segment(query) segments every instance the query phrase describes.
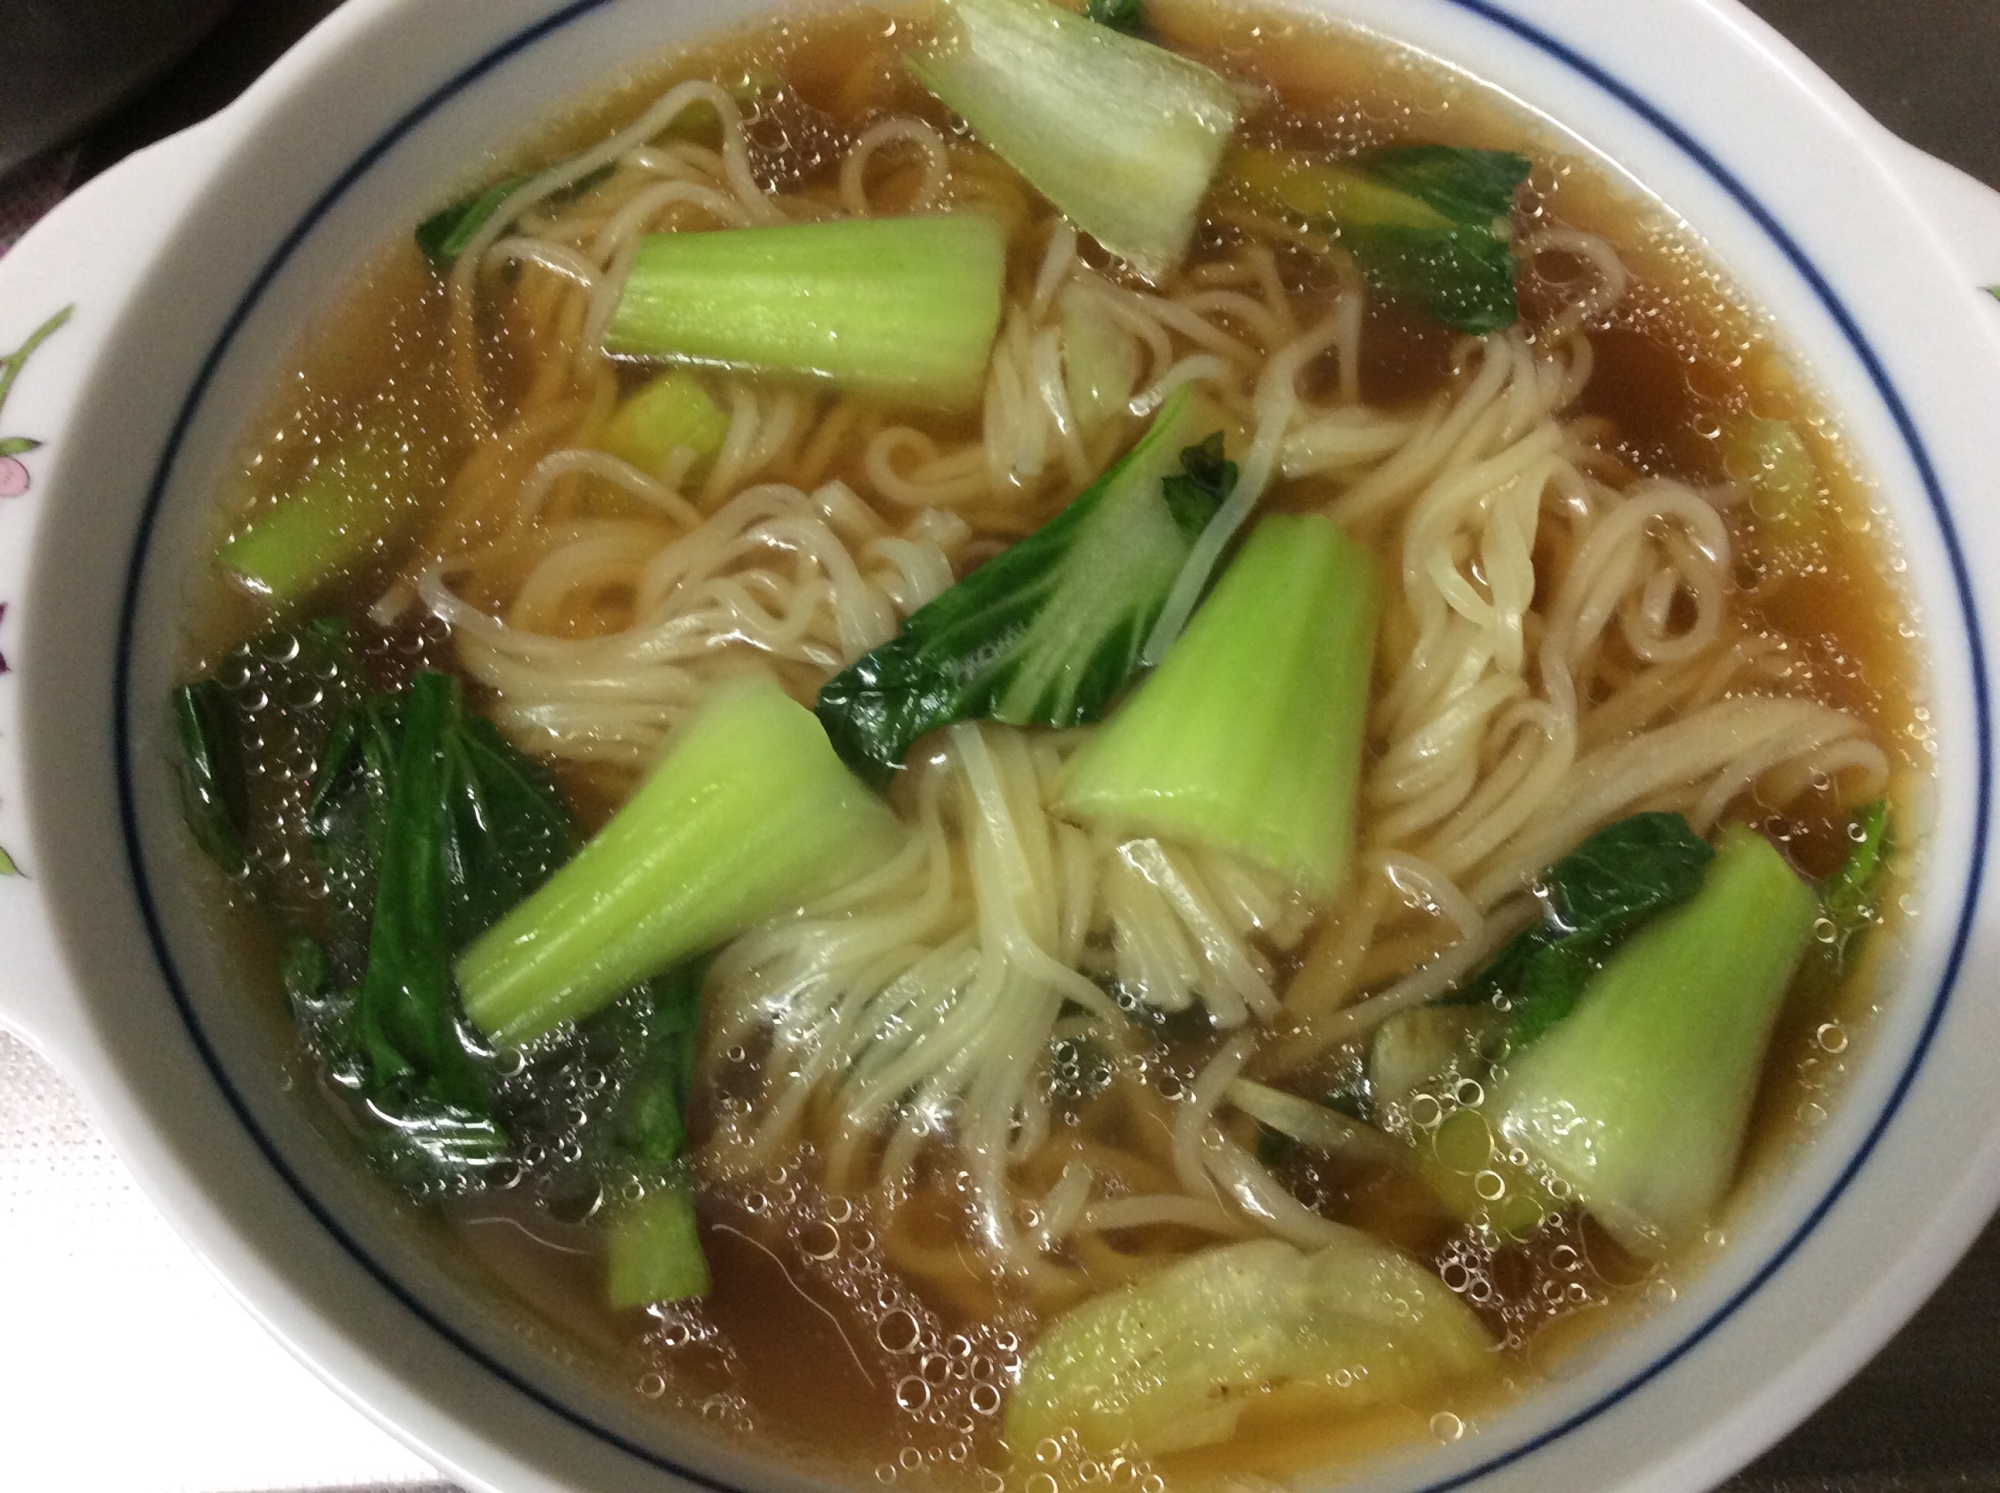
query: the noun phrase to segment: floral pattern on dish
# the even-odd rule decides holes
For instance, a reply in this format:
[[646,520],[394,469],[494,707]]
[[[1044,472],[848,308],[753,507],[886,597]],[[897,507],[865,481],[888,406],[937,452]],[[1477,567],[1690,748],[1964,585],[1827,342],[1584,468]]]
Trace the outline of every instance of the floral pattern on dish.
[[[36,329],[20,347],[0,360],[0,411],[4,410],[5,403],[19,374],[36,351],[69,320],[76,308],[72,305],[57,312]],[[0,499],[25,495],[32,486],[32,475],[21,458],[44,444],[39,439],[22,436],[0,437]],[[0,877],[17,877],[25,875],[9,851],[0,846]],[[0,655],[0,675],[11,671],[4,654]],[[4,619],[7,604],[0,602],[0,620]]]

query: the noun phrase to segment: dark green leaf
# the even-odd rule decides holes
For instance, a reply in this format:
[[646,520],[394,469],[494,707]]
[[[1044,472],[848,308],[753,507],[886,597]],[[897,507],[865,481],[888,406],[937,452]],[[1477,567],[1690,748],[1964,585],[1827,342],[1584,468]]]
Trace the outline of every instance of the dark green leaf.
[[178,748],[178,764],[184,816],[200,847],[232,877],[244,875],[243,832],[247,811],[241,744],[224,688],[211,678],[176,690],[170,695],[170,707]]
[[574,823],[545,773],[506,744],[488,722],[467,712],[457,680],[427,671],[398,696],[377,696],[347,711],[330,735],[310,805],[315,851],[327,883],[326,912],[331,951],[320,955],[351,988],[301,1010],[301,1030],[317,1036],[318,1055],[328,1071],[355,1091],[372,1123],[369,1143],[378,1163],[405,1184],[457,1182],[507,1153],[508,1137],[495,1116],[490,1058],[464,1023],[451,973],[451,958],[545,880],[576,848]]
[[1162,479],[1162,495],[1176,523],[1190,544],[1197,539],[1235,487],[1238,477],[1238,465],[1225,457],[1223,434],[1214,432],[1201,443],[1181,451],[1182,472]]
[[1143,27],[1143,0],[1088,0],[1085,13],[1089,20],[1126,34],[1139,34]]
[[1546,911],[1542,922],[1511,939],[1482,974],[1454,997],[1455,1004],[1493,1000],[1514,1014],[1507,1041],[1517,1050],[1531,1043],[1568,1015],[1584,986],[1621,939],[1649,917],[1693,896],[1714,853],[1679,814],[1650,813],[1632,816],[1603,828],[1551,867],[1540,886]]
[[1416,145],[1383,151],[1361,159],[1357,167],[1380,183],[1411,196],[1452,220],[1450,229],[1434,231],[1389,224],[1354,224],[1343,227],[1342,240],[1353,250],[1365,274],[1386,293],[1424,311],[1458,332],[1480,335],[1512,325],[1518,316],[1515,288],[1516,272],[1509,223],[1515,192],[1530,170],[1528,158],[1511,153]]
[[476,233],[509,196],[525,183],[526,178],[513,177],[496,184],[479,195],[452,205],[423,221],[416,230],[415,237],[420,250],[430,259],[443,266],[450,266],[470,244]]
[[1340,162],[1295,153],[1249,152],[1239,159],[1234,175],[1262,201],[1327,230],[1352,253],[1368,281],[1391,297],[1423,311],[1457,331],[1479,336],[1512,325],[1518,317],[1510,220],[1516,191],[1531,170],[1528,158],[1514,153],[1429,145],[1389,148]]
[[451,205],[423,221],[415,231],[417,246],[429,259],[442,266],[449,266],[464,252],[480,229],[505,201],[530,179],[524,176],[510,176],[472,197]]
[[880,782],[896,768],[919,735],[956,721],[975,719],[1069,727],[1098,719],[1138,669],[1140,652],[1195,539],[1235,482],[1235,466],[1222,457],[1219,436],[1180,450],[1181,474],[1170,472],[1174,440],[1193,433],[1186,426],[1211,419],[1183,393],[1171,401],[1136,447],[1043,527],[991,560],[907,618],[898,637],[870,652],[821,688],[816,709],[835,747],[853,769]]
[[0,457],[17,456],[28,453],[40,448],[44,442],[36,439],[23,437],[0,439]]
[[1355,164],[1381,183],[1411,195],[1459,224],[1489,229],[1511,217],[1516,191],[1532,170],[1530,159],[1517,153],[1428,145],[1391,148],[1365,155]]
[[488,720],[477,716],[463,716],[451,749],[454,755],[448,859],[453,868],[448,916],[449,940],[454,953],[489,928],[573,856],[578,846],[575,825],[557,790],[541,767],[511,748]]
[[316,760],[329,729],[358,691],[355,658],[347,625],[331,618],[273,630],[228,653],[213,676],[171,693],[169,705],[184,812],[198,844],[230,874],[244,878],[249,889],[267,901],[279,894],[281,878],[269,868],[305,862],[309,848],[297,833],[299,816],[286,800],[292,789],[284,771],[249,773],[248,738],[262,738],[266,764],[272,754]]
[[367,966],[376,899],[376,878],[385,843],[396,782],[402,736],[402,697],[376,697],[346,712],[331,732],[311,801],[310,818],[314,852],[326,885],[325,913],[333,961],[342,979],[358,983]]
[[449,865],[456,772],[451,749],[463,715],[458,683],[447,675],[419,674],[409,690],[387,819],[382,832],[367,968],[361,991],[361,1034],[376,1081],[400,1093],[469,1110],[486,1102],[484,1087],[474,1068],[458,1014],[450,966],[449,909],[453,868]]
[[608,1133],[617,1159],[645,1174],[660,1174],[678,1160],[686,1146],[688,1101],[692,1090],[700,1009],[698,1004],[707,962],[697,959],[653,981],[631,1000],[636,1015],[624,1046],[632,1066],[613,1103]]
[[[448,268],[470,245],[473,238],[500,207],[531,178],[522,174],[502,179],[479,194],[449,206],[422,222],[414,233],[418,247],[431,261]],[[617,168],[613,162],[588,173],[562,191],[551,194],[551,200],[559,201],[578,196],[610,178]]]

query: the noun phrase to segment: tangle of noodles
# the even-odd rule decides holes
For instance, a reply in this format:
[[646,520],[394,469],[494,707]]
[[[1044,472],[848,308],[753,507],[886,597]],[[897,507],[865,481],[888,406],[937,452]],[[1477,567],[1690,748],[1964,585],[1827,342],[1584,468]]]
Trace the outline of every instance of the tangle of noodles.
[[[766,1041],[759,1096],[706,1153],[721,1174],[748,1174],[821,1142],[834,1175],[857,1176],[862,1157],[891,1192],[937,1146],[963,1158],[978,1238],[996,1268],[1030,1277],[1076,1233],[1171,1221],[1209,1233],[1260,1229],[1307,1244],[1335,1228],[1290,1200],[1252,1157],[1203,1118],[1267,1033],[1261,1067],[1293,1070],[1461,981],[1526,919],[1517,894],[1589,831],[1640,807],[1680,809],[1705,829],[1742,793],[1837,772],[1855,800],[1881,791],[1891,765],[1862,718],[1758,687],[1760,647],[1730,621],[1734,546],[1716,495],[1666,478],[1614,481],[1577,406],[1594,366],[1589,328],[1618,307],[1630,278],[1609,242],[1575,230],[1542,229],[1522,255],[1569,255],[1588,273],[1552,323],[1461,340],[1449,385],[1419,407],[1372,407],[1361,385],[1366,293],[1352,284],[1313,316],[1264,241],[1197,264],[1163,292],[1136,290],[1085,264],[1075,229],[1055,220],[1014,297],[995,347],[978,434],[959,443],[797,389],[723,380],[728,434],[701,484],[643,473],[587,445],[538,441],[506,522],[526,569],[497,615],[456,592],[452,577],[481,561],[435,548],[413,591],[451,629],[464,669],[491,692],[495,720],[530,751],[640,768],[717,679],[759,657],[805,695],[977,562],[980,533],[1019,533],[1057,489],[1074,493],[1175,388],[1198,382],[1246,431],[1241,479],[1189,568],[1188,585],[1276,482],[1317,482],[1333,519],[1393,558],[1384,664],[1364,793],[1368,853],[1359,875],[1432,923],[1428,956],[1386,978],[1357,981],[1396,917],[1350,918],[1344,994],[1283,1001],[1280,962],[1301,943],[1315,912],[1242,865],[1156,840],[1095,838],[1050,810],[1067,743],[1001,727],[956,726],[902,788],[914,832],[903,857],[863,884],[742,938],[716,964],[710,1053]],[[558,276],[547,321],[579,330],[568,351],[587,397],[597,335],[639,232],[812,218],[829,205],[768,194],[749,177],[738,105],[720,90],[684,83],[623,134],[535,177],[487,224],[466,263],[512,262]],[[1047,1128],[1044,1068],[1061,1011],[1082,1010],[1098,1040],[1127,1049],[1131,1021],[1106,991],[1139,1008],[1172,1014],[1198,1006],[1234,1040],[1195,1084],[1174,1129],[1175,1195],[1104,1195],[1083,1162],[1067,1165],[1038,1209],[1018,1189],[1015,1165]],[[938,211],[957,191],[952,152],[924,120],[892,114],[855,137],[839,167],[838,211]],[[1129,347],[1128,413],[1087,428],[1071,386],[1068,342],[1084,319]],[[578,480],[631,495],[656,521],[555,520]],[[655,143],[677,112],[701,102],[721,116],[721,151]],[[629,598],[618,628],[564,637],[565,610],[607,590]],[[549,196],[605,165],[616,174],[568,214],[548,209]],[[480,281],[466,268],[452,279],[455,335],[468,338]],[[845,451],[852,476],[808,489],[782,480],[810,452],[817,477]],[[476,357],[463,345],[454,364],[468,408],[487,407]],[[873,195],[891,160],[917,171],[891,202]],[[1170,636],[1192,593],[1172,597],[1159,636]],[[574,441],[599,428],[589,413],[569,426]]]

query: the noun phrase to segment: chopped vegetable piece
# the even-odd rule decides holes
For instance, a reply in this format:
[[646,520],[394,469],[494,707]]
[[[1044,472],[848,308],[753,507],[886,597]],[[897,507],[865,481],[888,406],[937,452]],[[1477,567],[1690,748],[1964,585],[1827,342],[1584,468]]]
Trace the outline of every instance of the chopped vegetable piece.
[[522,1045],[563,1021],[579,1019],[608,1004],[626,985],[645,980],[772,915],[829,891],[892,854],[901,836],[894,816],[841,766],[818,722],[766,677],[756,676],[726,690],[689,722],[634,797],[561,871],[467,950],[456,968],[468,1015],[491,1040]]
[[1482,1077],[1486,1066],[1485,1050],[1504,1019],[1490,1007],[1430,1006],[1399,1013],[1385,1020],[1375,1034],[1368,1057],[1368,1091],[1378,1119],[1386,1125],[1395,1113],[1407,1120],[1412,1101],[1422,1093],[1444,1100],[1446,1087],[1457,1079]]
[[1004,228],[986,215],[834,221],[645,236],[605,335],[605,349],[616,354],[815,376],[864,393],[931,407],[966,408],[979,399],[1002,308],[1006,249]]
[[1723,437],[1726,471],[1748,484],[1750,508],[1757,521],[1760,537],[1781,555],[1798,558],[1811,549],[1821,535],[1818,468],[1798,431],[1786,420],[1743,416],[1730,422]]
[[1313,1101],[1245,1079],[1236,1079],[1228,1089],[1228,1097],[1235,1106],[1271,1130],[1327,1155],[1341,1155],[1390,1166],[1403,1164],[1407,1156],[1406,1149],[1375,1128]]
[[855,769],[879,779],[900,765],[911,743],[926,732],[966,718],[1068,727],[1096,719],[1137,670],[1139,649],[1195,539],[1236,478],[1215,437],[1225,417],[1190,390],[1172,398],[1139,443],[1059,515],[909,616],[897,637],[867,654],[820,689],[816,709],[837,749]]
[[220,548],[219,563],[251,592],[275,608],[298,603],[402,538],[419,515],[418,502],[437,481],[436,456],[421,444],[376,430],[342,444],[296,487],[254,513]]
[[178,761],[184,816],[202,850],[233,877],[247,870],[243,849],[243,833],[247,810],[240,742],[224,686],[212,678],[172,691],[170,708],[179,750]]
[[1198,211],[1236,124],[1240,106],[1233,86],[1205,67],[1040,0],[948,0],[949,23],[939,47],[905,59],[913,74],[1078,227],[1156,283],[1178,266],[1193,235]]
[[269,700],[285,701],[285,730],[305,761],[317,761],[332,730],[359,696],[358,667],[349,625],[336,618],[272,628],[227,653],[212,676],[174,691],[169,701],[183,811],[196,843],[247,890],[266,900],[279,891],[283,873],[273,870],[310,849],[293,837],[294,814],[281,802],[291,787],[280,774],[248,774],[246,739]]
[[1877,799],[1859,810],[1851,820],[1849,833],[1853,848],[1840,870],[1828,881],[1821,894],[1824,910],[1835,926],[1830,952],[1836,968],[1844,966],[1852,943],[1878,917],[1878,883],[1887,868],[1887,857],[1892,843],[1887,799]]
[[426,257],[447,267],[463,253],[477,233],[507,199],[528,182],[529,177],[517,175],[505,178],[481,192],[447,207],[423,221],[415,231],[416,244]]
[[450,958],[571,855],[576,837],[568,812],[538,769],[504,743],[490,723],[465,711],[461,685],[448,675],[425,672],[400,695],[373,699],[349,712],[330,741],[311,805],[315,850],[327,877],[332,957],[321,951],[327,989],[310,1001],[301,1000],[313,959],[300,964],[293,1003],[320,1059],[363,1102],[373,1122],[367,1136],[380,1159],[405,1181],[452,1177],[500,1159],[508,1143],[493,1111],[492,1084],[476,1039],[465,1029],[451,979]]
[[[505,202],[532,179],[526,175],[514,175],[502,179],[486,189],[445,208],[420,223],[414,235],[419,250],[441,268],[448,268],[471,245],[473,239]],[[562,191],[551,193],[548,200],[557,201],[573,198],[611,178],[617,166],[611,162],[583,176]],[[711,107],[708,117],[715,118]]]
[[1714,852],[1677,813],[1643,813],[1618,821],[1600,830],[1549,869],[1542,884],[1546,913],[1543,921],[1511,939],[1487,969],[1456,998],[1460,1001],[1497,1000],[1514,1013],[1507,1040],[1516,1051],[1534,1042],[1569,1014],[1587,980],[1597,971],[1617,940],[1644,918],[1694,896]]
[[1414,306],[1460,332],[1479,335],[1511,326],[1517,318],[1516,271],[1509,221],[1516,191],[1531,169],[1527,158],[1514,153],[1426,145],[1391,148],[1339,163],[1308,151],[1243,151],[1231,161],[1230,176],[1254,201],[1331,232],[1354,256],[1369,281],[1390,296]]
[[1732,1181],[1772,1024],[1819,915],[1818,899],[1766,841],[1739,827],[1726,834],[1695,898],[1640,930],[1589,982],[1573,1014],[1528,1051],[1509,1057],[1507,1079],[1491,1103],[1501,1135],[1566,1181],[1594,1216],[1626,1249],[1661,1258],[1699,1234]]
[[642,1001],[623,1003],[606,1016],[627,1015],[618,1025],[617,1044],[631,1066],[611,1111],[608,1138],[618,1160],[642,1172],[659,1173],[679,1160],[686,1146],[688,1101],[693,1088],[701,989],[707,961],[695,959],[653,982]]
[[1461,1221],[1510,1243],[1529,1239],[1561,1205],[1541,1178],[1510,1160],[1481,1110],[1462,1108],[1449,1115],[1430,1132],[1416,1135],[1418,1173],[1436,1197]]
[[608,1245],[607,1296],[613,1309],[628,1309],[704,1296],[712,1283],[701,1247],[693,1196],[684,1182],[658,1187],[617,1215],[609,1231]]
[[686,449],[696,459],[689,472],[699,471],[722,446],[731,423],[729,414],[720,407],[697,376],[677,368],[664,373],[627,398],[614,415],[604,436],[604,449],[650,475],[664,477],[677,451]]
[[1371,556],[1322,516],[1286,515],[1263,519],[1159,669],[1072,760],[1060,801],[1068,812],[1123,834],[1159,835],[1234,853],[1287,877],[1311,895],[1324,898],[1339,890],[1350,858],[1380,589]]
[[1050,1323],[1027,1356],[1006,1412],[1005,1436],[1016,1457],[1026,1455],[1044,1438],[1076,1434],[1092,1451],[1131,1448],[1148,1457],[1226,1441],[1253,1400],[1274,1407],[1295,1395],[1307,1414],[1323,1415],[1329,1402],[1352,1408],[1403,1401],[1446,1383],[1490,1374],[1491,1339],[1468,1307],[1412,1259],[1356,1230],[1351,1237],[1307,1255],[1283,1241],[1263,1240],[1208,1249],[1132,1285],[1091,1297]]

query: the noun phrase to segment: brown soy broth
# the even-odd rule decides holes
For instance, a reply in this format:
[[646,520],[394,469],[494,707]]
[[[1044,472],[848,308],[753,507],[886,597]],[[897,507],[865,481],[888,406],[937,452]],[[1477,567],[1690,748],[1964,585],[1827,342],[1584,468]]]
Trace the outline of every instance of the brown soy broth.
[[[1745,413],[1790,420],[1804,432],[1822,477],[1821,533],[1808,554],[1765,554],[1746,510],[1728,515],[1739,554],[1738,616],[1785,642],[1783,685],[1867,717],[1907,783],[1928,769],[1925,721],[1914,691],[1909,605],[1896,591],[1894,550],[1833,424],[1759,322],[1660,207],[1629,194],[1606,169],[1466,78],[1382,43],[1302,21],[1185,0],[1155,0],[1148,17],[1166,41],[1272,93],[1244,124],[1246,142],[1320,147],[1341,154],[1410,140],[1522,149],[1537,160],[1524,200],[1527,223],[1576,226],[1611,237],[1635,275],[1632,294],[1590,334],[1596,363],[1579,412],[1601,420],[1608,454],[1631,471],[1711,485],[1727,480],[1721,431]],[[938,1289],[913,1255],[894,1259],[866,1215],[805,1181],[801,1161],[790,1176],[705,1185],[700,1219],[716,1290],[707,1301],[647,1314],[605,1308],[596,1236],[518,1193],[455,1202],[441,1227],[501,1294],[637,1399],[859,1481],[893,1465],[961,1487],[1006,1460],[979,1385],[999,1384],[1038,1324],[1034,1309],[1005,1288]],[[876,116],[915,113],[964,148],[968,137],[901,67],[900,52],[927,31],[923,16],[862,8],[772,24],[639,69],[480,173],[543,163],[605,136],[682,78],[717,78],[744,96],[753,170],[764,185],[831,197],[846,146]],[[443,282],[404,237],[385,249],[337,311],[312,333],[248,444],[223,506],[238,519],[296,483],[328,449],[383,420],[462,461],[473,437],[449,383]],[[1491,1294],[1466,1296],[1509,1347],[1511,1370],[1524,1383],[1606,1319],[1647,1308],[1650,1288],[1673,1277],[1632,1260],[1588,1220],[1566,1216],[1529,1243],[1492,1246],[1458,1223],[1410,1175],[1290,1157],[1277,1170],[1301,1200],[1398,1243],[1450,1281],[1485,1279]],[[1804,977],[1780,1020],[1745,1163],[1752,1177],[1772,1173],[1835,1099],[1868,1003],[1862,975]],[[1248,1469],[1274,1477],[1375,1454],[1432,1434],[1432,1412],[1470,1414],[1470,1403],[1398,1406],[1347,1418],[1252,1415],[1241,1446],[1173,1459],[1175,1482],[1212,1483]],[[1456,337],[1378,296],[1369,302],[1360,373],[1363,399],[1395,409],[1423,404],[1452,378]],[[1780,815],[1748,799],[1731,811],[1773,835],[1803,873],[1825,875],[1845,856],[1848,807],[1820,790]],[[365,639],[380,689],[420,666],[452,667],[448,638],[371,631],[362,614],[395,571],[387,555],[336,599]],[[219,583],[190,617],[187,672],[201,674],[265,623],[257,607]],[[538,375],[533,340],[500,316],[481,328],[481,356],[500,402],[520,399]],[[585,830],[603,824],[631,790],[625,770],[563,762],[553,773]],[[932,1255],[970,1254],[952,1214],[961,1199],[952,1177],[930,1177],[921,1205],[935,1214],[914,1237]],[[1212,1033],[1175,1027],[1149,1071],[1167,1093],[1178,1092],[1216,1047]],[[1560,304],[1569,268],[1549,255],[1520,288],[1530,323]],[[1335,290],[1297,257],[1280,257],[1303,312],[1322,310]],[[1022,218],[1009,243],[1015,289],[1031,281],[1041,252]],[[597,518],[640,518],[630,498],[591,489],[576,510]],[[912,170],[887,159],[870,176],[878,201],[915,190]],[[1328,494],[1312,481],[1279,486],[1273,507],[1317,507]],[[916,421],[942,443],[976,432],[977,415]],[[628,621],[614,597],[577,632],[614,631]],[[900,1322],[934,1336],[937,1348],[900,1345]],[[1201,1242],[1165,1228],[1150,1241],[1164,1250]],[[1241,232],[1215,221],[1202,244],[1229,245]],[[857,454],[831,472],[866,490]],[[1001,539],[1047,516],[1037,511],[994,528]],[[248,959],[269,990],[271,950]],[[647,376],[637,364],[619,370],[622,390]],[[274,763],[296,798],[298,764]],[[983,1357],[994,1366],[985,1381],[963,1366]]]

